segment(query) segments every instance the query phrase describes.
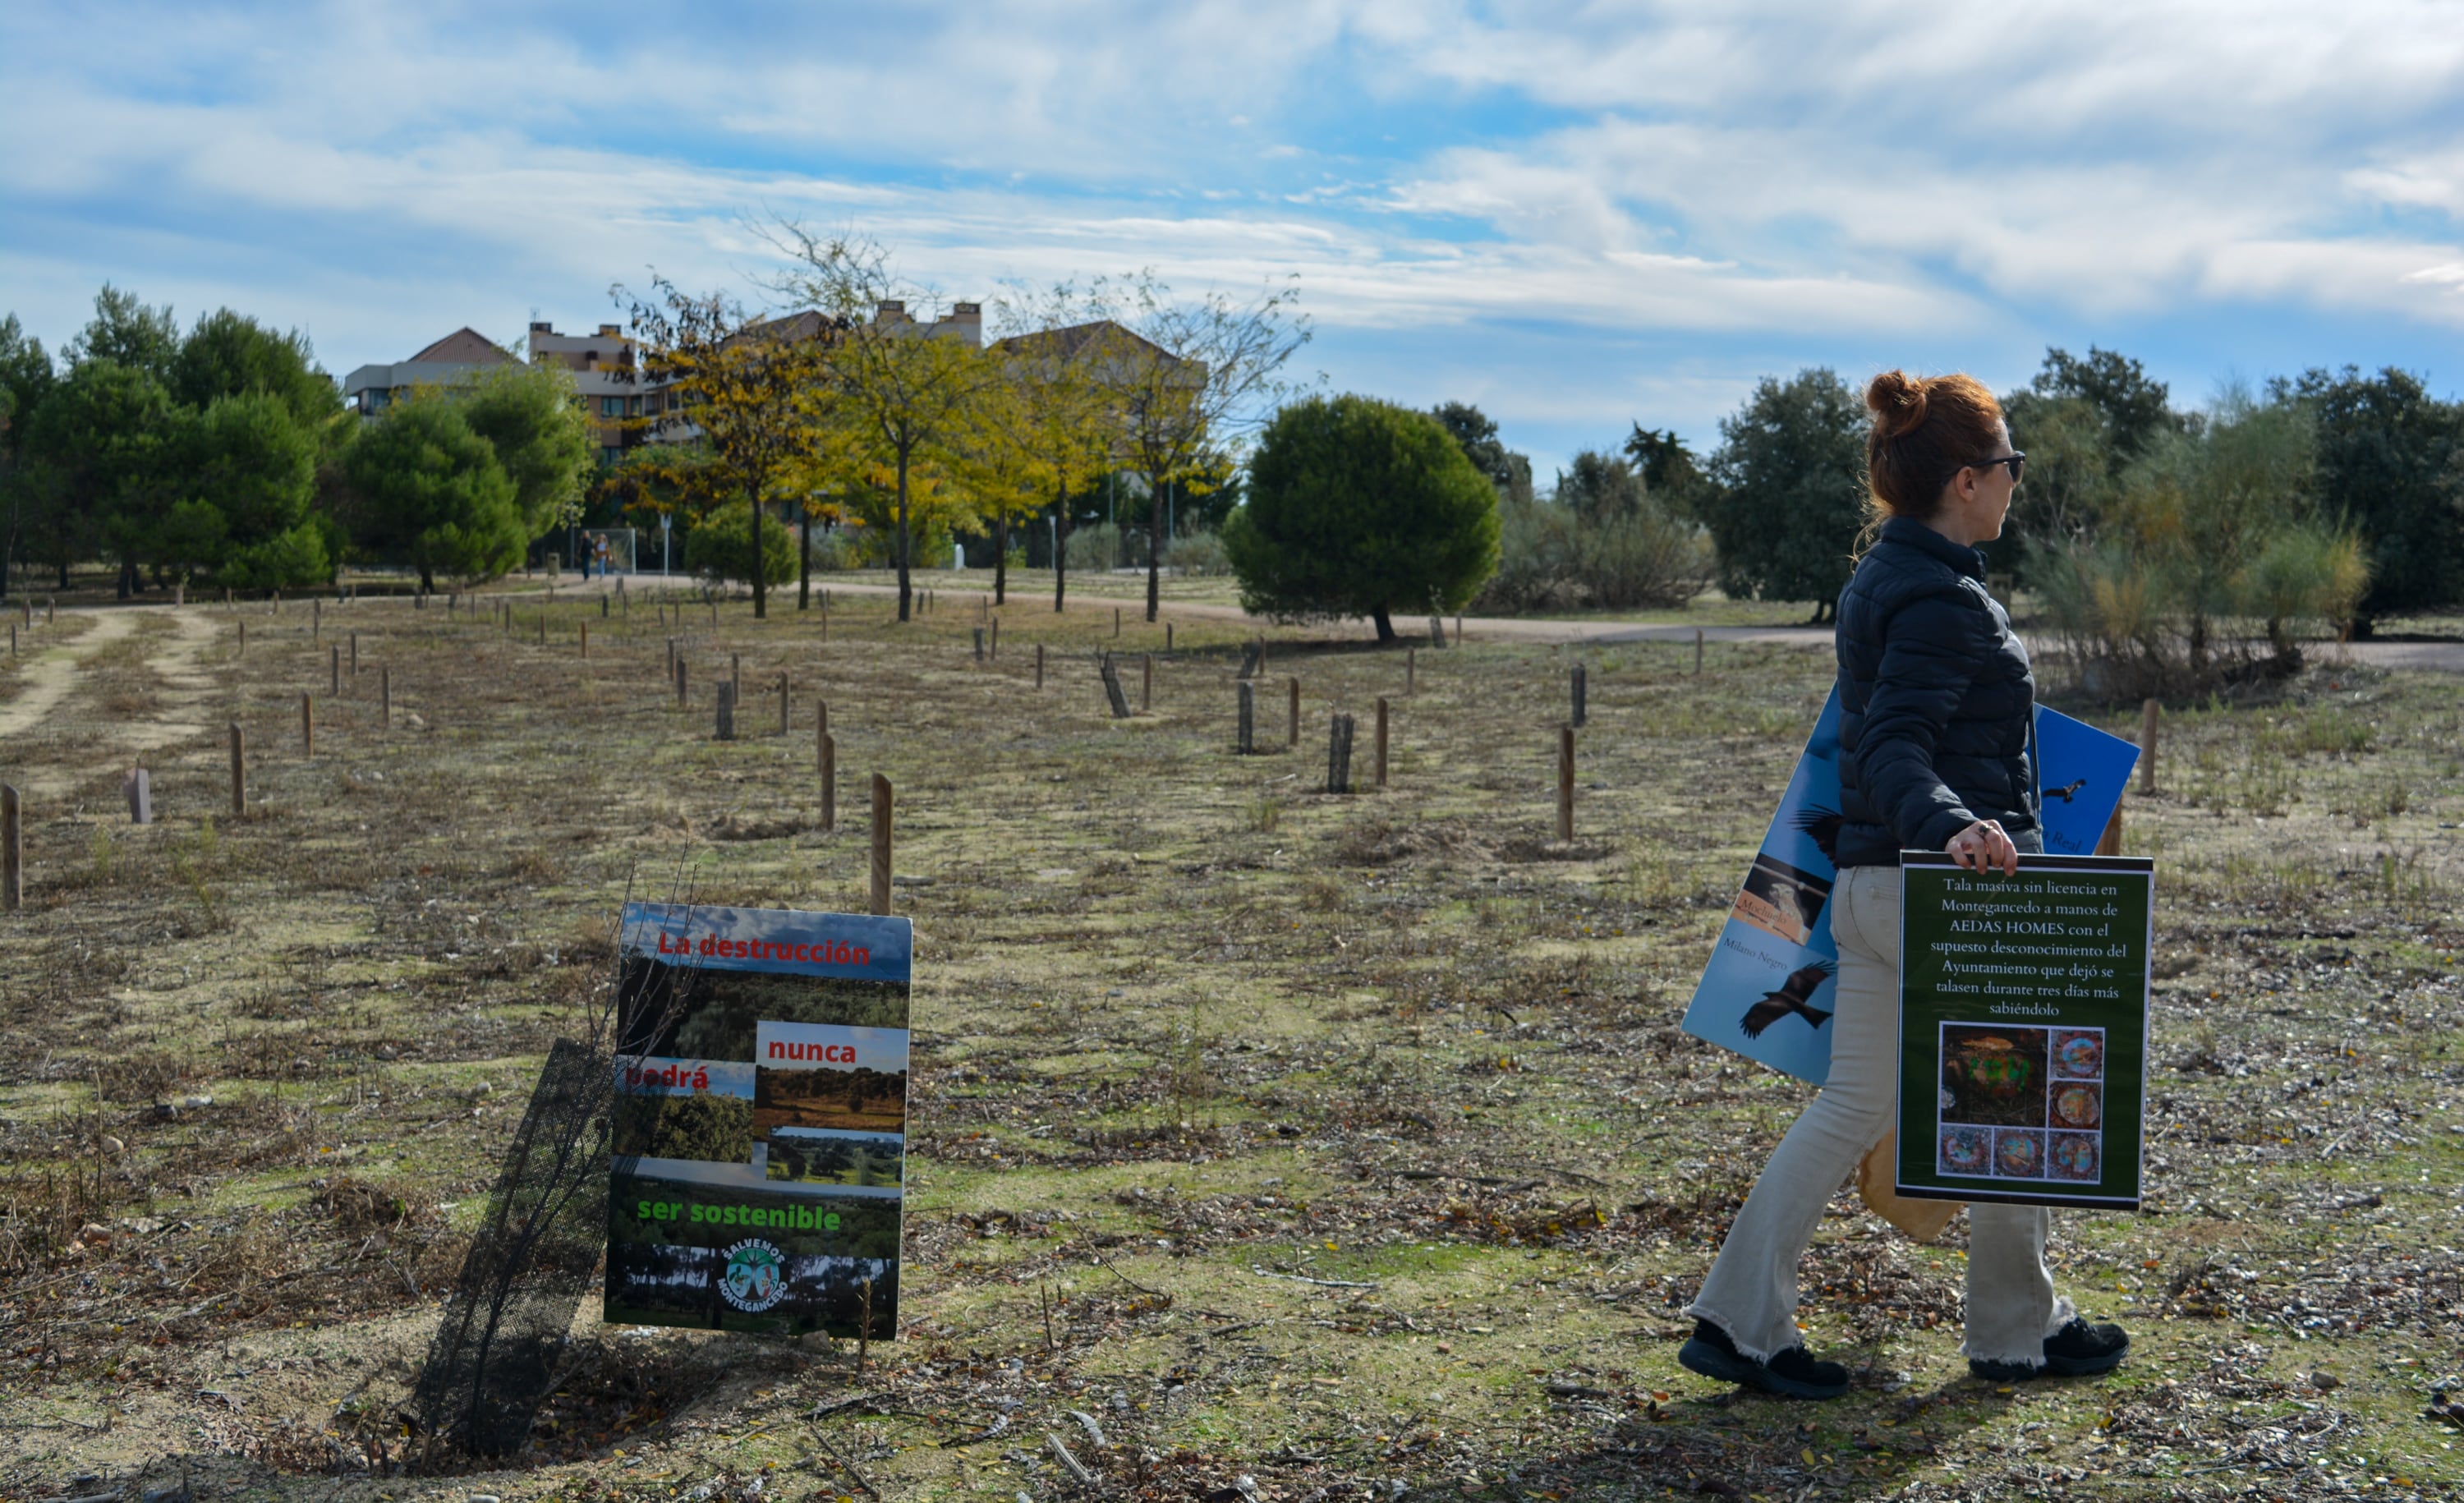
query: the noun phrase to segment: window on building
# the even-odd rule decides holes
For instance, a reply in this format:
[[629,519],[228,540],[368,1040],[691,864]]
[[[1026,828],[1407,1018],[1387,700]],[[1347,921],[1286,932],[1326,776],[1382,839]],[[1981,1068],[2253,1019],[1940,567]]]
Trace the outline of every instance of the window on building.
[[624,415],[625,399],[618,396],[602,396],[600,406],[600,412],[602,417],[620,417]]
[[609,446],[602,448],[600,455],[603,466],[612,467],[621,460],[622,451],[620,447]]
[[631,396],[627,399],[627,415],[634,416],[640,416],[643,412],[643,399],[639,396]]

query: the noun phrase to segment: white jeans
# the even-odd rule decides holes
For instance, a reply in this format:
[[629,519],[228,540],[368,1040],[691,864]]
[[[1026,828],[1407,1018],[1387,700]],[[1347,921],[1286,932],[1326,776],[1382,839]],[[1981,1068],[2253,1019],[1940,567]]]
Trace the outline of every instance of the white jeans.
[[[1801,1341],[1795,1321],[1798,1263],[1822,1212],[1853,1168],[1891,1125],[1896,1113],[1901,944],[1901,872],[1895,867],[1861,867],[1843,872],[1832,896],[1832,926],[1840,956],[1829,1081],[1791,1128],[1751,1190],[1689,1313],[1726,1330],[1741,1353],[1759,1361]],[[2076,1315],[2069,1299],[2057,1296],[2043,1257],[2050,1213],[2040,1206],[1971,1205],[1964,1356],[2041,1366],[2042,1341]]]

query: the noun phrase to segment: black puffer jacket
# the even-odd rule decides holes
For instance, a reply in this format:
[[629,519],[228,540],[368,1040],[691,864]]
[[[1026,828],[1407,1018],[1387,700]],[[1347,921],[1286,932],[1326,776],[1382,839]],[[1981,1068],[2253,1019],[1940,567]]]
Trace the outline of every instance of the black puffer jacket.
[[1997,820],[2022,852],[2040,851],[2033,762],[2034,684],[2025,649],[1985,586],[1983,556],[1916,521],[1893,518],[1859,562],[1837,605],[1843,819],[1837,867],[1898,865],[1901,849],[1941,851],[1957,832],[1982,817]]

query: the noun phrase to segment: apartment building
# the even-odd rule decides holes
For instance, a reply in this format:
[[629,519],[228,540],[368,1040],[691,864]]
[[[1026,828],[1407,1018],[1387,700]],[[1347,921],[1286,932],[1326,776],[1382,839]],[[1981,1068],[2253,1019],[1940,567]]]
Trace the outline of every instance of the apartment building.
[[583,409],[593,422],[595,440],[604,462],[614,463],[625,450],[651,440],[648,425],[635,421],[678,409],[677,394],[641,373],[637,340],[624,334],[618,324],[601,323],[594,334],[561,335],[550,322],[535,321],[529,325],[529,352],[532,365],[559,365],[571,373]]
[[344,383],[345,402],[364,419],[372,419],[417,386],[451,386],[495,366],[514,363],[516,357],[466,325],[405,360],[388,365],[365,365],[351,371]]

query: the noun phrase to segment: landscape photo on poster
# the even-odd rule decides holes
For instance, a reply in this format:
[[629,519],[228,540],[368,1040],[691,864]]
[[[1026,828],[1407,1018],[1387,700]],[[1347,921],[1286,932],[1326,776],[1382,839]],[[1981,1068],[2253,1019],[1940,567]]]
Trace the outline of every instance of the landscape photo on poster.
[[[1818,1086],[1828,1075],[1838,948],[1831,932],[1829,898],[1838,876],[1835,863],[1841,818],[1838,696],[1835,685],[1816,721],[1714,946],[1682,1023],[1686,1032]],[[2035,718],[2044,841],[2049,851],[2074,853],[2095,850],[2140,754],[2135,744],[2039,705]]]
[[608,1322],[890,1337],[896,1330],[913,932],[905,919],[727,907],[627,904],[620,933],[619,1033],[605,1314]]

